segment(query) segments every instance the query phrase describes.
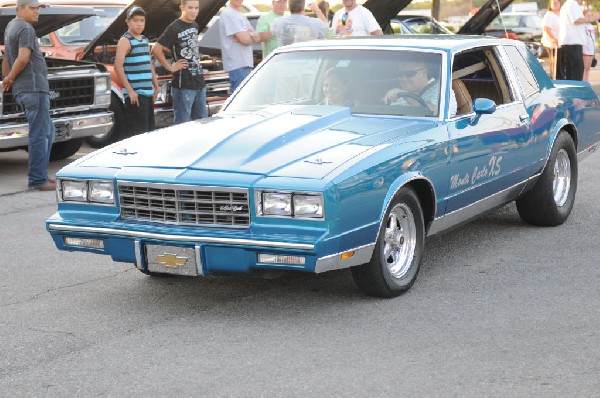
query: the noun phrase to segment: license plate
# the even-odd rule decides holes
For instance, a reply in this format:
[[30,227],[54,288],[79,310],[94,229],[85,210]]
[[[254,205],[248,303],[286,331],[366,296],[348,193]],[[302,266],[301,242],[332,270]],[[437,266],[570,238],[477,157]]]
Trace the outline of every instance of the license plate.
[[178,275],[195,276],[199,275],[195,248],[175,246],[159,245],[146,245],[145,250],[147,266],[148,271],[152,272],[173,274]]

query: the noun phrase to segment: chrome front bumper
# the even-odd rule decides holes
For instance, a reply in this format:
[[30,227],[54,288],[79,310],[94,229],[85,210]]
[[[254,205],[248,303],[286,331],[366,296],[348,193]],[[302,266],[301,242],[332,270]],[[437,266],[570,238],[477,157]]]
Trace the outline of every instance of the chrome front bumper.
[[[104,112],[56,118],[52,119],[55,127],[55,142],[59,142],[99,134],[105,134],[109,132],[113,125],[113,114],[109,111]],[[2,124],[0,127],[0,149],[6,149],[23,147],[28,145],[29,127],[27,123],[15,123],[13,124]]]

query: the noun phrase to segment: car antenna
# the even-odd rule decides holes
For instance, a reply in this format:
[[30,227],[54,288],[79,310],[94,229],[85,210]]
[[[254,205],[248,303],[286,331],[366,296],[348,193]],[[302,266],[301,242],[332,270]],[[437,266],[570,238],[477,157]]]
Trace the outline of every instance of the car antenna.
[[496,0],[496,4],[498,8],[499,12],[499,18],[505,33],[504,37],[507,38],[508,38],[508,33],[505,25],[503,20],[502,11],[500,7],[499,0]]

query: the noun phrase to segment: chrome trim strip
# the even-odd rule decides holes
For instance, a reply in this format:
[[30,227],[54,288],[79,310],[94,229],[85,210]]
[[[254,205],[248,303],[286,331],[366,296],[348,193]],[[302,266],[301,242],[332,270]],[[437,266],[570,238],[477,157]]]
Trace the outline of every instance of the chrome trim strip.
[[134,243],[135,249],[136,267],[141,270],[143,269],[142,253],[141,252],[142,248],[141,245],[141,241],[137,238]]
[[519,194],[529,181],[540,176],[537,174],[528,179],[487,197],[435,219],[430,226],[427,236],[433,235],[442,231],[461,224],[482,214],[487,211],[511,201]]
[[196,264],[196,268],[197,276],[204,276],[203,268],[203,264],[201,260],[200,250],[200,246],[199,245],[195,245],[195,250]]
[[[375,243],[371,243],[360,247],[320,258],[317,260],[314,272],[318,273],[347,268],[369,262],[372,256],[375,245]],[[342,254],[351,251],[355,251],[355,255],[353,257],[343,260],[338,257]]]
[[192,242],[221,244],[259,246],[286,249],[309,250],[314,250],[314,244],[308,244],[279,242],[245,239],[223,238],[192,236],[186,236],[123,230],[111,228],[84,227],[76,226],[71,226],[56,224],[49,224],[47,228],[51,231],[66,232],[78,232],[113,235],[130,237],[148,239],[152,239],[181,242]]
[[583,160],[587,158],[589,155],[594,154],[598,149],[599,144],[600,146],[600,141],[596,143],[591,145],[577,154],[578,162]]
[[[112,113],[101,112],[103,113],[87,114],[79,116],[72,116],[58,117],[51,120],[55,125],[69,125],[69,132],[68,139],[57,140],[54,142],[62,142],[77,138],[108,132],[113,124],[113,118]],[[29,127],[27,123],[12,123],[8,120],[4,120],[0,127],[0,148],[11,148],[19,146],[28,146]],[[1,136],[5,133],[19,132],[22,134],[7,136]]]

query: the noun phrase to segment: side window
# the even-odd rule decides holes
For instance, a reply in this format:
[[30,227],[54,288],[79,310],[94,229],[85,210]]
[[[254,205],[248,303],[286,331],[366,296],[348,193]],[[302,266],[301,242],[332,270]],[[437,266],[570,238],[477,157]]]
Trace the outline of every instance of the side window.
[[514,46],[504,46],[512,63],[525,99],[526,98],[540,91],[538,83],[530,69],[528,63],[523,57],[520,51]]
[[455,55],[452,70],[452,86],[456,96],[459,107],[457,115],[465,114],[470,112],[470,103],[477,98],[485,98],[493,100],[498,105],[506,104],[513,101],[507,80],[494,48],[493,47],[469,51]]

